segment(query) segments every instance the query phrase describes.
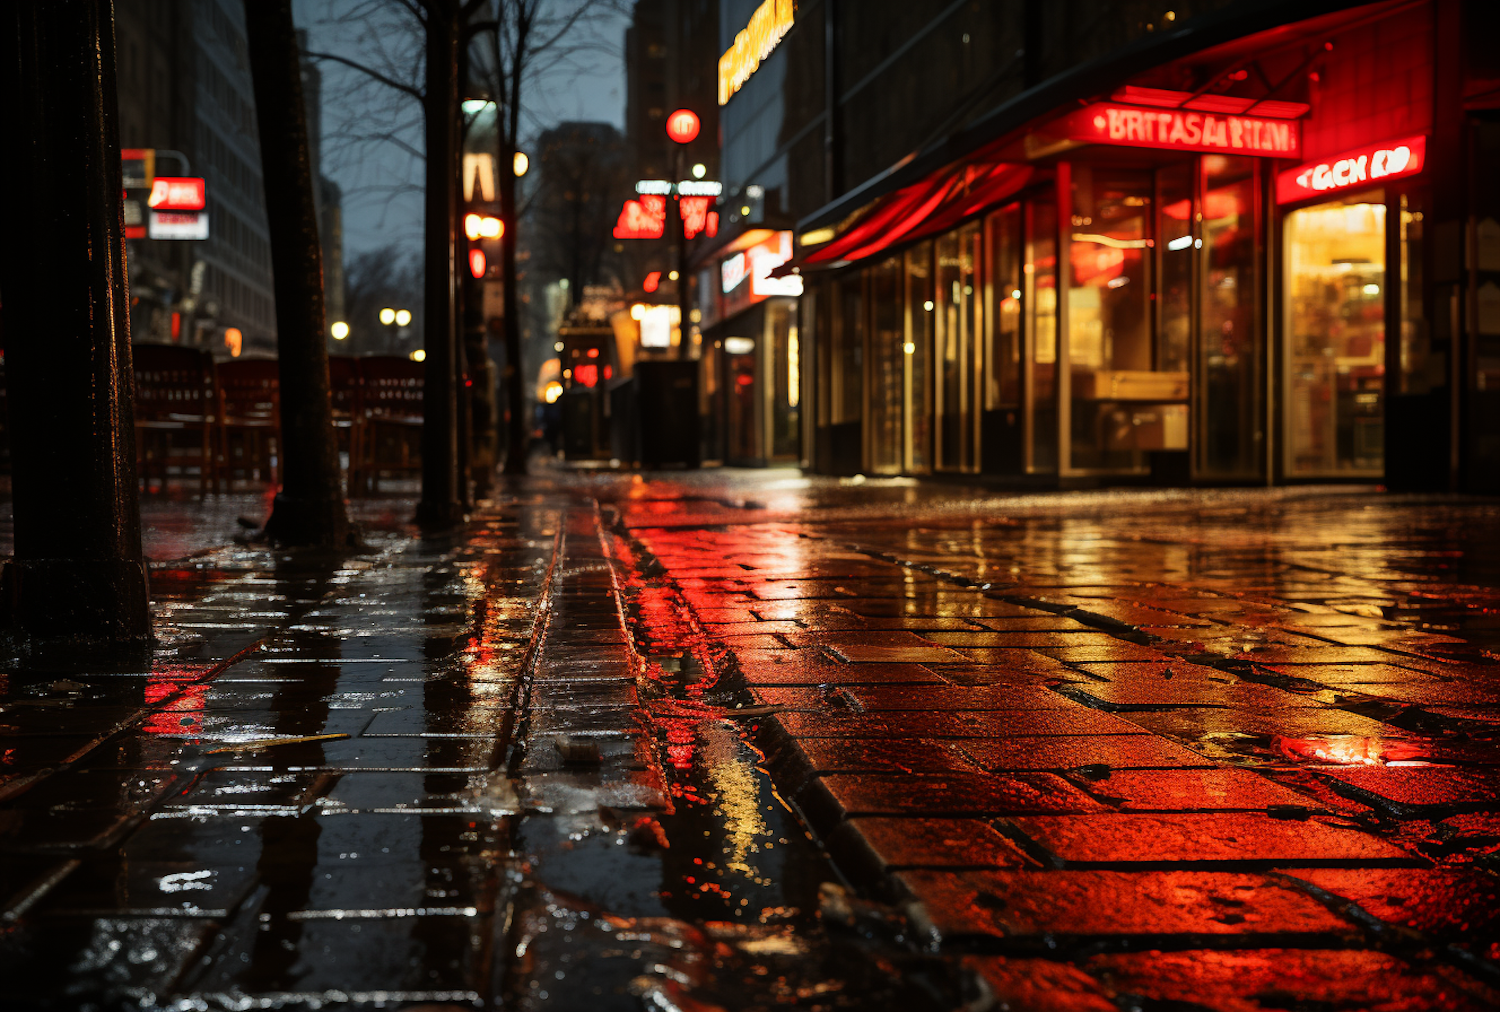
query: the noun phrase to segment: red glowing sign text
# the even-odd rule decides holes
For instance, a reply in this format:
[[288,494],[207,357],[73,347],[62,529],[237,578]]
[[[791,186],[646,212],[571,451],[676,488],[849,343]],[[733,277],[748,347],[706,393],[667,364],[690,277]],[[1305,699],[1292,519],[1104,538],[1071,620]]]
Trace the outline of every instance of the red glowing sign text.
[[148,207],[161,211],[193,211],[205,209],[205,186],[204,179],[191,177],[166,177],[158,176],[153,179],[147,202]]
[[700,129],[700,121],[698,116],[689,109],[678,109],[668,117],[666,124],[666,131],[670,139],[679,144],[688,144],[698,136]]
[[665,196],[644,194],[638,198],[626,201],[613,231],[614,239],[645,239],[663,237],[665,230]]
[[1316,162],[1307,163],[1279,173],[1277,177],[1277,202],[1283,204],[1420,173],[1425,166],[1425,137],[1421,135],[1362,147]]
[[1273,157],[1298,157],[1300,153],[1300,128],[1296,121],[1248,116],[1218,115],[1193,111],[1135,107],[1111,103],[1095,103],[1072,113],[1062,121],[1069,139],[1099,143],[1170,149],[1215,152],[1230,152]]
[[704,232],[710,237],[717,236],[718,214],[710,210],[712,198],[707,196],[684,196],[679,198],[680,211],[684,226],[686,239],[691,239]]

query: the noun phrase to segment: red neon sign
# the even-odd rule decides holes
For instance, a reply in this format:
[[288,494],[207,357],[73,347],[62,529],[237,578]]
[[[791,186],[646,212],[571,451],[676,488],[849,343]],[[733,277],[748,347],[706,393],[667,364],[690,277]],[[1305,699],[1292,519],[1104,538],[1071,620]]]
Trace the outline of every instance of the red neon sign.
[[670,139],[679,144],[688,144],[698,136],[700,129],[700,121],[698,116],[689,109],[679,109],[671,114],[666,121],[666,131]]
[[1222,115],[1177,109],[1146,108],[1112,103],[1094,103],[1068,115],[1061,122],[1068,138],[1087,142],[1190,151],[1227,152],[1274,157],[1296,158],[1300,156],[1300,123],[1265,117]]
[[485,255],[482,249],[474,248],[469,251],[469,266],[471,271],[471,275],[476,279],[483,279],[487,268],[487,263]]
[[637,239],[660,238],[665,233],[666,200],[663,195],[647,195],[626,201],[613,231],[614,239]]
[[1277,202],[1284,204],[1328,193],[1335,193],[1375,182],[1407,177],[1421,172],[1425,166],[1425,136],[1420,135],[1361,147],[1315,162],[1310,162],[1279,173],[1277,177]]
[[192,211],[203,210],[206,204],[204,179],[191,177],[165,177],[159,176],[154,178],[147,202],[148,207],[162,211]]
[[642,288],[645,293],[653,293],[658,290],[662,271],[651,271],[646,276],[643,282]]
[[684,225],[686,239],[691,239],[704,231],[710,238],[717,235],[718,215],[710,210],[712,198],[707,196],[684,196],[679,198],[679,209]]

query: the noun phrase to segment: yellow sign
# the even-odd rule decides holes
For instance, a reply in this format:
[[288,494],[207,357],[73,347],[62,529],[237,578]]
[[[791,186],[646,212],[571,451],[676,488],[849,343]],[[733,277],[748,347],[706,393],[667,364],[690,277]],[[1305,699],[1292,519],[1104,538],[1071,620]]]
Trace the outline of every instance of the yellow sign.
[[752,16],[747,27],[738,33],[733,45],[719,60],[718,91],[718,102],[722,106],[739,90],[756,70],[762,61],[769,56],[793,25],[795,5],[794,0],[764,0]]

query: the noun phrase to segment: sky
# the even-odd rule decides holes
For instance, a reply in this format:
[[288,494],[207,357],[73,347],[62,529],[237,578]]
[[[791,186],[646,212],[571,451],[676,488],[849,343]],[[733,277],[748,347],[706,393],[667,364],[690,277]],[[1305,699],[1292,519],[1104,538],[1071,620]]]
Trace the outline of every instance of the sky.
[[[338,183],[343,192],[345,260],[392,245],[416,247],[422,235],[422,120],[415,100],[332,61],[320,62],[323,78],[321,171]],[[605,10],[583,25],[575,39],[585,45],[548,62],[522,92],[523,138],[564,120],[599,120],[623,128],[625,91],[622,49],[628,18],[621,10]],[[308,51],[333,53],[374,68],[405,83],[420,84],[420,52],[410,17],[397,0],[295,0],[294,9],[298,27],[306,30]],[[542,0],[552,14],[561,13],[584,0]],[[615,8],[629,7],[615,0]]]

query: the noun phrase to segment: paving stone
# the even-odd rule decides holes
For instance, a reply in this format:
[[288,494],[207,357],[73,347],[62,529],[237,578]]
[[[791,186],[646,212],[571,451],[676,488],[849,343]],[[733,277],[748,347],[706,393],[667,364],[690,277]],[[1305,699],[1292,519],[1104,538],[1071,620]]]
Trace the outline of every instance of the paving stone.
[[1053,774],[1029,773],[1001,776],[955,772],[938,775],[872,774],[826,774],[813,779],[798,793],[798,800],[814,825],[828,827],[842,819],[856,815],[991,816],[1010,814],[1104,811],[1104,806]]
[[903,868],[1014,868],[1037,867],[1038,863],[988,823],[979,819],[856,817],[839,824],[829,835],[826,844],[835,861],[873,880]]
[[1359,905],[1366,912],[1390,924],[1410,928],[1444,940],[1475,941],[1500,937],[1500,886],[1492,875],[1473,867],[1440,867],[1436,868],[1348,868],[1296,869],[1286,872],[1289,876]]
[[1273,818],[1261,813],[1216,812],[1161,815],[1107,814],[1018,817],[1007,820],[1063,864],[1080,865],[1170,864],[1200,862],[1246,862],[1288,865],[1411,862],[1415,859],[1407,852],[1369,833],[1315,819],[1297,820]]
[[1173,768],[1211,766],[1210,760],[1170,740],[1149,734],[1099,735],[1084,736],[1026,736],[959,739],[955,744],[978,765],[990,771],[1062,769],[1085,766],[1104,766],[1114,769],[1145,768]]
[[1122,953],[1093,956],[1083,966],[1116,993],[1139,996],[1160,1003],[1182,1003],[1185,1007],[1219,1009],[1228,1012],[1258,1012],[1262,1010],[1339,1009],[1421,1010],[1430,1009],[1474,1010],[1496,1007],[1500,994],[1440,967],[1419,967],[1387,954],[1365,950],[1244,949],[1240,950]]
[[1096,980],[1069,964],[1044,959],[991,956],[966,956],[963,964],[981,976],[1001,1008],[1027,1010],[1031,1012],[1118,1012],[1119,1007],[1112,999],[1112,994]]
[[1282,808],[1318,808],[1314,800],[1249,770],[1233,768],[1148,770],[1114,770],[1079,781],[1093,794],[1107,799],[1123,811],[1263,811]]
[[1318,770],[1319,775],[1336,782],[1335,787],[1360,800],[1368,800],[1398,816],[1410,816],[1421,813],[1461,810],[1500,810],[1500,786],[1493,778],[1479,771],[1443,766],[1386,766],[1382,767],[1326,768]]
[[899,872],[899,879],[924,906],[943,936],[976,934],[1042,942],[1047,938],[1120,938],[1147,945],[1152,937],[1243,935],[1342,936],[1351,933],[1351,926],[1308,897],[1261,875],[1200,871],[1013,870],[944,872],[920,870]]

